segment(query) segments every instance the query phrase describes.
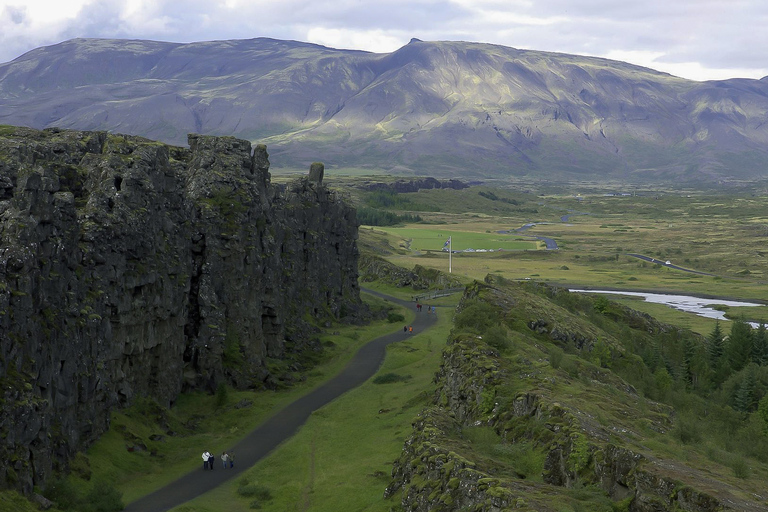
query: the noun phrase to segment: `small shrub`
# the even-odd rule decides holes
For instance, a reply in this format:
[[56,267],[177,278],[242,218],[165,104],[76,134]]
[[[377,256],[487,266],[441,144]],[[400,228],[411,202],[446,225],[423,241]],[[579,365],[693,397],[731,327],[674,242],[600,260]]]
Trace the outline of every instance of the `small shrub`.
[[78,505],[80,500],[76,490],[73,485],[63,478],[54,478],[49,481],[43,495],[55,504],[58,509],[65,510],[72,509]]
[[551,347],[549,351],[549,360],[550,366],[554,369],[560,368],[564,357],[564,351],[558,347]]
[[122,499],[122,493],[110,484],[102,480],[95,482],[85,499],[86,504],[82,505],[80,510],[84,512],[118,512],[124,510],[124,505]]
[[684,444],[695,444],[701,442],[701,433],[696,421],[693,421],[686,418],[680,417],[677,422],[674,429],[674,435]]
[[373,379],[373,384],[386,384],[400,382],[409,380],[412,377],[409,375],[402,376],[395,373],[387,373],[382,375],[378,376]]
[[257,501],[267,501],[272,499],[271,492],[267,487],[256,483],[248,483],[243,486],[242,481],[237,491],[240,496],[252,498],[256,498]]
[[511,347],[511,343],[509,339],[505,328],[499,325],[492,327],[485,332],[482,339],[490,346],[500,351],[506,351]]
[[741,479],[745,479],[749,478],[750,474],[750,470],[748,465],[746,461],[743,457],[737,456],[730,461],[730,466],[734,473],[734,476]]
[[387,316],[387,321],[390,323],[394,323],[403,322],[405,318],[403,314],[393,312],[389,312]]
[[216,406],[220,408],[224,406],[227,402],[228,398],[228,390],[226,385],[223,381],[217,386],[216,397]]
[[90,463],[88,458],[83,452],[78,452],[70,462],[70,469],[72,473],[85,480],[90,480],[91,476],[91,472]]

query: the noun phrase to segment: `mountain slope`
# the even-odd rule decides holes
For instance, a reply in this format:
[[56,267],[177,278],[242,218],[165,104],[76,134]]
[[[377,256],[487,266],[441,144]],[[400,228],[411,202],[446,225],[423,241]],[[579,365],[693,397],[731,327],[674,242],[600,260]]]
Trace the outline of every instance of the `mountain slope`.
[[308,162],[321,159],[330,167],[356,167],[448,176],[650,180],[714,180],[764,177],[768,129],[768,81],[740,79],[699,83],[616,61],[466,42],[424,42],[416,40],[389,55],[332,49],[308,43],[260,39],[182,44],[141,41],[78,39],[35,50],[0,66],[0,122],[40,128],[54,126],[135,134],[183,145],[189,132],[235,136],[269,144],[271,152],[288,167],[305,167]]

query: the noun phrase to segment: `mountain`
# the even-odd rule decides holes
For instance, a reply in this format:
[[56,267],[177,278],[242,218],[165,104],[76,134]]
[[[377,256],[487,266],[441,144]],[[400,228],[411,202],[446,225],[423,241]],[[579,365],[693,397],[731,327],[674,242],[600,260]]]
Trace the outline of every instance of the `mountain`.
[[330,168],[362,168],[400,174],[427,174],[440,177],[575,179],[715,181],[765,178],[768,152],[768,78],[697,82],[617,61],[467,42],[424,42],[415,39],[395,52],[384,54],[335,49],[299,42],[261,38],[184,44],[135,40],[76,39],[36,49],[0,67],[0,123],[40,128],[53,127],[109,131],[143,136],[183,146],[188,133],[234,136],[269,145],[271,154],[287,168],[304,168],[312,161],[321,160]]

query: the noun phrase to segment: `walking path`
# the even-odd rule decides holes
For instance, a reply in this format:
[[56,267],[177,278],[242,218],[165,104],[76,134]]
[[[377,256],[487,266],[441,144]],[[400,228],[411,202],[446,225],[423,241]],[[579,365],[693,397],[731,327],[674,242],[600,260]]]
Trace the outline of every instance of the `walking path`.
[[[254,430],[231,449],[236,456],[235,467],[231,469],[222,469],[218,453],[215,462],[215,471],[204,471],[201,463],[199,469],[188,474],[160,489],[125,506],[124,512],[165,512],[211,490],[245,471],[276,448],[279,444],[291,437],[306,421],[311,413],[348,391],[362,384],[377,372],[384,359],[386,346],[392,343],[421,332],[435,323],[437,315],[419,312],[413,323],[413,334],[403,334],[401,325],[393,326],[398,331],[374,339],[359,349],[352,359],[340,373],[322,385],[287,406]],[[363,288],[363,291],[406,307],[415,307],[412,302],[402,300]],[[202,462],[198,455],[198,463]]]

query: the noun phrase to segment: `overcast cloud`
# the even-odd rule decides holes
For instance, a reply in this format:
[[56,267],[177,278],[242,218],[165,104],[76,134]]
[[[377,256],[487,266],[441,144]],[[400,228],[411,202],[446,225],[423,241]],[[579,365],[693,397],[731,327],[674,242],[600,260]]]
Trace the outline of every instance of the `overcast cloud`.
[[491,43],[519,48],[597,56],[626,61],[695,80],[721,79],[737,77],[760,78],[768,74],[768,3],[764,0],[383,0],[121,0],[0,0],[0,62],[7,62],[34,48],[77,37],[130,38],[180,42],[267,37],[305,41],[337,48],[390,52],[406,44],[413,37],[425,40],[461,40]]

